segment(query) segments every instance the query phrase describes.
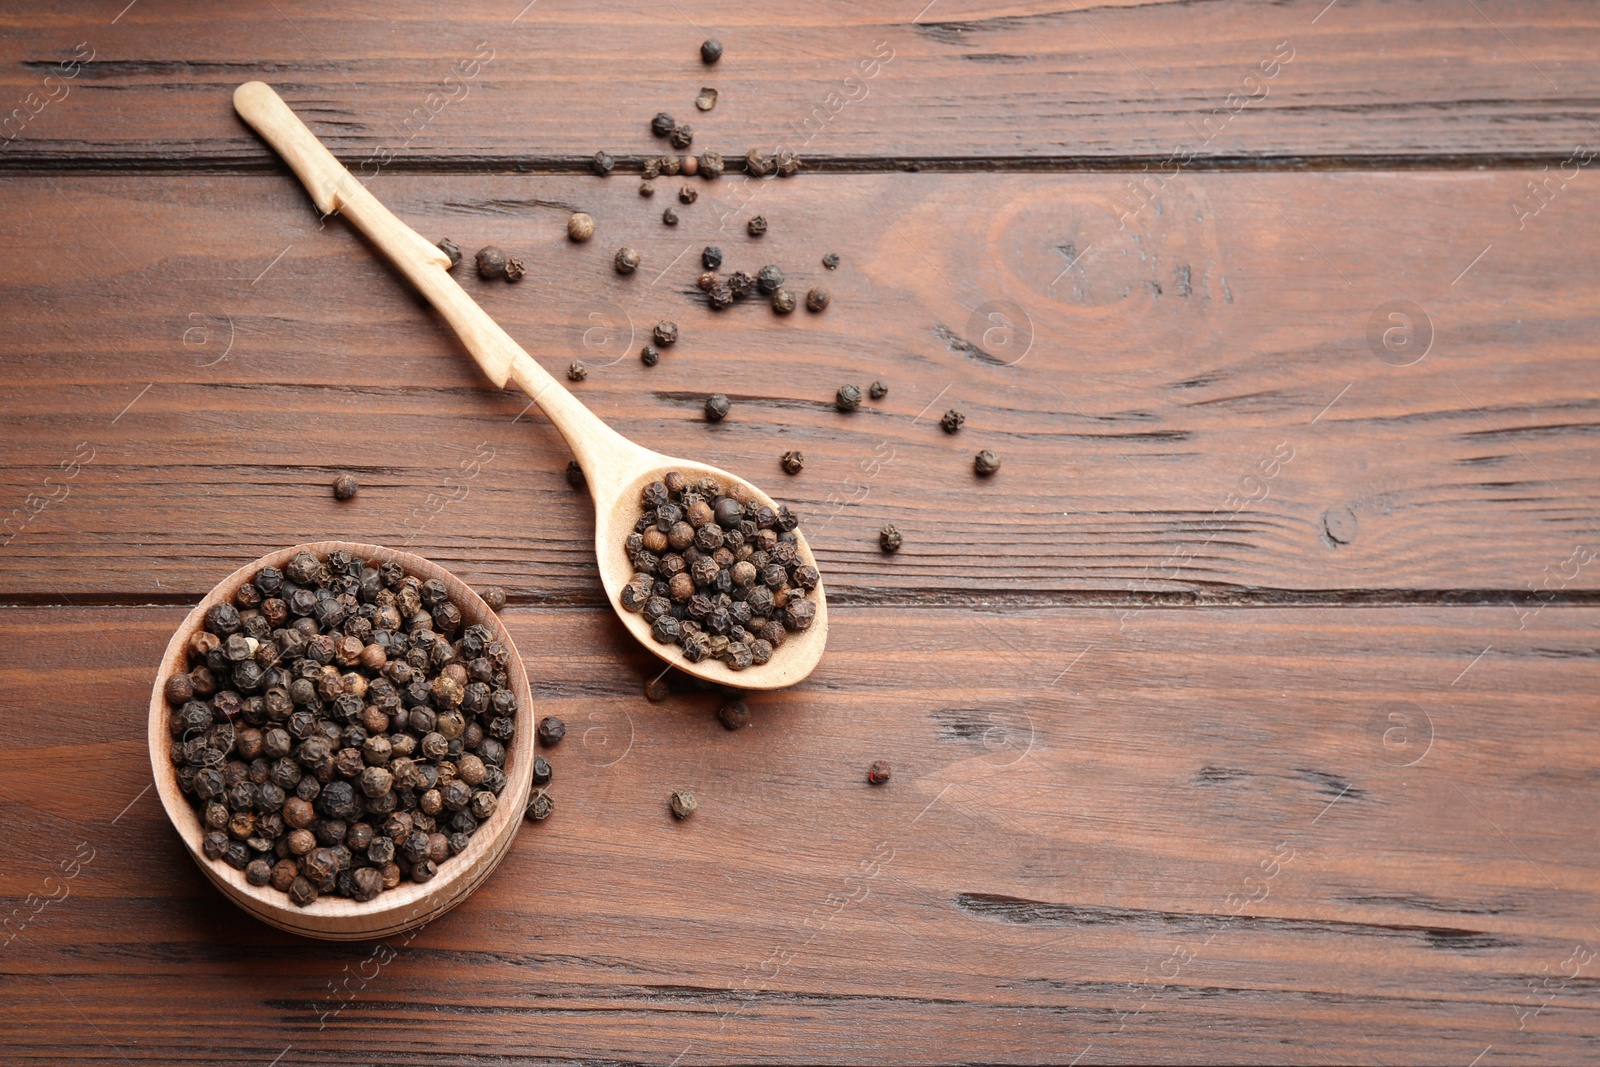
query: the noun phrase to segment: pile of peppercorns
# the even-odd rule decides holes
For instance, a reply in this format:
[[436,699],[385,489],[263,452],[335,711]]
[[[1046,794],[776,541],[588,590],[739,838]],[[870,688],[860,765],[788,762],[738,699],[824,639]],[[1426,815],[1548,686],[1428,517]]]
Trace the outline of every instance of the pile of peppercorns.
[[488,627],[465,622],[442,581],[407,575],[399,563],[363,559],[338,549],[324,559],[300,551],[282,569],[263,567],[227,601],[211,607],[187,646],[187,669],[166,682],[172,757],[182,791],[191,798],[203,824],[203,854],[242,871],[251,886],[271,885],[303,908],[327,893],[366,902],[406,880],[425,884],[492,814],[509,780],[505,769],[518,706],[507,672],[511,652]]
[[643,512],[623,546],[636,572],[619,597],[625,610],[642,613],[658,643],[679,645],[690,662],[718,658],[734,671],[766,663],[791,633],[808,629],[815,620],[818,605],[808,597],[819,581],[818,570],[803,559],[795,532],[799,520],[783,505],[775,509],[758,502],[738,483],[725,486],[709,476],[692,479],[675,470],[642,489]]

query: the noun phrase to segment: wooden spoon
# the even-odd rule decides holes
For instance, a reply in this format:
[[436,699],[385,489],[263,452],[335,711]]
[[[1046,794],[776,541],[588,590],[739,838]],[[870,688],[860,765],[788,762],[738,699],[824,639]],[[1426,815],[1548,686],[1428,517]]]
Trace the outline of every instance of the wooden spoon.
[[[622,608],[620,594],[634,573],[623,543],[642,511],[641,490],[676,469],[692,479],[701,475],[740,485],[759,502],[776,508],[772,499],[751,483],[703,463],[670,457],[641,447],[610,428],[540,366],[464,292],[448,273],[449,257],[396,218],[343,167],[267,84],[249,81],[235,89],[235,110],[281,155],[304,184],[318,208],[327,215],[339,211],[388,256],[449,323],[490,380],[502,389],[510,379],[529,395],[562,434],[582,468],[595,505],[595,542],[601,580],[613,607],[631,633],[653,653],[692,676],[743,689],[777,689],[805,679],[821,658],[828,631],[826,596],[820,581],[814,591],[816,618],[808,629],[792,633],[766,664],[735,672],[716,659],[689,662],[678,645],[657,643],[642,615]],[[815,559],[803,534],[797,536],[797,547],[805,562],[815,567]]]

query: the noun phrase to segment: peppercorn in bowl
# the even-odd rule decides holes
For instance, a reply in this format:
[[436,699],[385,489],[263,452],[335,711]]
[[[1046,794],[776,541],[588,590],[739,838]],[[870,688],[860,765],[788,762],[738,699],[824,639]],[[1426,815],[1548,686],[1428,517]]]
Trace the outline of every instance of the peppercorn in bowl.
[[520,658],[495,613],[455,575],[420,557],[376,546],[329,541],[276,551],[238,570],[213,589],[179,626],[163,656],[150,706],[149,737],[155,783],[169,817],[197,864],[228,898],[265,922],[309,937],[350,940],[384,937],[431,920],[467,897],[504,857],[520,824],[534,771],[532,697]]

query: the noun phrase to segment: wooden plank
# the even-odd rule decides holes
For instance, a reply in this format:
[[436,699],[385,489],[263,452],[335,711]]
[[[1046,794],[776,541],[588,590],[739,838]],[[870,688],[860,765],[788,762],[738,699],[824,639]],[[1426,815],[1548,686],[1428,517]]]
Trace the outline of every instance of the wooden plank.
[[[654,663],[608,615],[589,609],[508,611],[542,710],[568,720],[568,739],[554,752],[556,816],[524,830],[505,863],[471,901],[410,940],[381,946],[311,945],[255,923],[227,906],[190,865],[151,795],[140,719],[153,666],[181,607],[5,609],[1,614],[0,827],[12,855],[0,872],[6,910],[59,889],[60,863],[86,842],[94,856],[0,955],[0,1043],[7,1063],[40,1064],[65,1054],[110,1061],[310,1063],[353,1041],[384,1062],[458,1064],[573,1057],[652,1063],[836,1062],[1139,1062],[1179,1058],[1204,1033],[1207,1061],[1468,1063],[1490,1046],[1495,1062],[1585,1062],[1596,1055],[1596,819],[1588,798],[1600,748],[1584,715],[1597,685],[1594,608],[1549,608],[1525,632],[1496,608],[1153,609],[1128,619],[1107,608],[979,612],[861,607],[837,611],[832,651],[806,685],[753,699],[755,725],[730,735],[714,719],[715,693],[688,691],[651,705],[639,693]],[[664,798],[676,786],[695,789],[702,807],[689,823],[672,822]],[[893,761],[894,780],[873,790],[862,773],[874,757]]]
[[[232,87],[253,77],[274,81],[339,155],[371,166],[578,169],[599,147],[626,158],[659,153],[646,123],[663,108],[698,127],[697,145],[740,154],[752,147],[789,142],[826,167],[1076,166],[1128,160],[1160,162],[1179,149],[1209,164],[1316,159],[1346,163],[1421,156],[1555,162],[1579,143],[1594,143],[1600,73],[1591,61],[1600,29],[1592,4],[1569,2],[1464,5],[1451,0],[1374,4],[1233,0],[1205,4],[1113,2],[1086,7],[1029,0],[1001,5],[946,1],[880,6],[833,2],[776,9],[726,3],[683,9],[638,1],[602,12],[572,1],[449,8],[411,0],[368,11],[334,12],[308,2],[284,2],[246,11],[136,6],[112,19],[7,17],[0,94],[9,122],[0,168],[269,168],[274,164],[228,107]],[[708,70],[696,50],[709,31],[728,46],[723,62]],[[716,110],[699,114],[691,103],[702,84],[721,90]]]
[[[1521,171],[1466,174],[1181,175],[1131,212],[1123,179],[1106,176],[865,175],[709,184],[675,230],[656,221],[666,195],[642,200],[631,181],[573,177],[382,177],[379,193],[424,233],[501,244],[530,263],[519,287],[467,278],[468,288],[558,376],[574,356],[590,364],[581,396],[627,435],[670,454],[695,456],[755,478],[802,513],[839,602],[1194,598],[1224,601],[1403,600],[1421,595],[1532,607],[1596,591],[1592,502],[1600,493],[1590,442],[1597,424],[1594,278],[1600,254],[1585,225],[1600,194],[1581,175],[1520,223],[1507,204],[1524,191]],[[431,313],[338,219],[320,226],[288,174],[278,177],[9,179],[0,227],[5,393],[0,399],[0,488],[16,534],[0,553],[0,595],[15,600],[195,598],[237,562],[306,539],[345,535],[405,547],[544,603],[597,603],[587,499],[565,485],[566,447],[519,394],[495,394]],[[796,289],[823,283],[835,294],[827,313],[778,318],[756,302],[716,315],[694,284],[700,246],[725,246],[730,268],[782,263]],[[633,356],[658,318],[676,319],[685,338],[652,370]],[[884,378],[891,393],[849,417],[832,410],[835,387]],[[1411,308],[1420,363],[1380,343],[1395,308]],[[601,233],[587,246],[563,237],[568,209],[593,211]],[[326,485],[347,467],[366,485],[350,505],[333,502]],[[733,417],[712,427],[698,413],[712,389],[734,398]],[[1003,455],[1004,469],[988,482],[971,476],[971,455],[985,446]],[[624,240],[644,251],[645,268],[620,278],[609,261]],[[875,533],[886,520],[906,532],[907,549],[884,560]],[[797,447],[809,457],[802,476],[782,475],[778,455]],[[968,415],[955,437],[936,427],[946,407]],[[742,232],[756,210],[773,226],[758,242]],[[844,256],[837,273],[818,265],[828,250]]]

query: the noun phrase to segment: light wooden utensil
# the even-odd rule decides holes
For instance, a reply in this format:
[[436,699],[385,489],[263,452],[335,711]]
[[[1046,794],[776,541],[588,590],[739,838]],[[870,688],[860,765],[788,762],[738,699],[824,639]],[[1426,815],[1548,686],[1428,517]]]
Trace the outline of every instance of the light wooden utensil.
[[[361,940],[386,937],[428,922],[465,900],[506,855],[521,824],[531,789],[536,718],[530,689],[520,656],[498,617],[466,584],[449,571],[421,557],[368,544],[329,541],[294,546],[265,555],[223,579],[187,616],[170,640],[159,667],[152,694],[147,731],[155,785],[163,807],[193,859],[216,886],[235,904],[266,923],[309,937],[333,940]],[[442,863],[435,878],[425,884],[404,883],[365,903],[328,894],[305,908],[295,907],[286,894],[269,886],[253,887],[242,872],[204,855],[202,844],[204,829],[191,800],[182,792],[170,750],[174,740],[169,724],[173,711],[164,694],[169,677],[185,669],[190,638],[202,628],[206,613],[218,603],[231,602],[239,589],[264,565],[282,569],[296,553],[308,550],[320,558],[341,549],[374,564],[392,559],[418,580],[440,579],[463,614],[463,625],[484,624],[509,651],[508,680],[518,704],[504,768],[508,778],[493,814],[473,833],[465,850]]]
[[[776,508],[776,503],[756,486],[725,471],[691,460],[674,458],[641,447],[611,429],[539,365],[461,289],[448,272],[450,264],[445,254],[395,217],[345,169],[268,85],[258,81],[240,85],[234,93],[235,110],[287,161],[323,213],[341,212],[392,260],[447,321],[486,374],[500,388],[512,380],[541,408],[565,439],[584,472],[596,509],[595,537],[600,576],[613,608],[631,633],[651,652],[687,673],[717,683],[750,690],[783,688],[807,677],[821,657],[829,628],[823,583],[815,586],[816,618],[808,630],[792,633],[767,664],[735,672],[716,659],[690,663],[677,645],[656,643],[642,615],[622,608],[619,595],[634,573],[622,544],[641,513],[641,490],[675,469],[692,478],[703,474],[742,485],[756,500]],[[814,557],[802,533],[796,543],[804,562],[816,566]]]

